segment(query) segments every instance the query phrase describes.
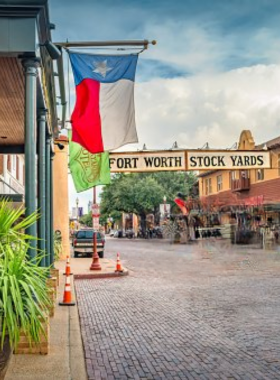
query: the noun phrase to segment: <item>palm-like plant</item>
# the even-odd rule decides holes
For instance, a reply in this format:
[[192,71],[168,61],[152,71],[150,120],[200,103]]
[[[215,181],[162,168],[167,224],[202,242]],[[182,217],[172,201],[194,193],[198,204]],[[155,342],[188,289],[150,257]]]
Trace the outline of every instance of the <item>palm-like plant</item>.
[[26,247],[22,246],[16,250],[7,244],[3,253],[0,258],[0,308],[1,346],[3,346],[5,336],[8,335],[11,347],[16,347],[18,343],[21,331],[23,331],[28,338],[30,343],[35,342],[39,342],[40,336],[43,332],[43,324],[46,319],[46,315],[45,311],[50,304],[46,288],[46,279],[48,275],[48,269],[39,267],[37,263],[27,260]]
[[6,200],[1,200],[0,205],[0,247],[4,248],[3,247],[14,242],[20,242],[24,244],[28,245],[29,240],[35,239],[34,237],[26,234],[24,230],[31,225],[38,219],[40,215],[38,213],[34,213],[27,217],[24,216],[25,210],[23,206],[17,209],[13,209],[10,203]]
[[46,319],[46,310],[51,303],[47,292],[46,281],[49,268],[43,268],[38,265],[44,253],[38,254],[36,260],[28,261],[27,251],[29,247],[29,241],[36,238],[26,234],[24,230],[34,223],[39,217],[38,213],[34,213],[28,217],[24,217],[25,208],[13,209],[8,202],[5,200],[0,202],[0,378],[2,379],[5,374],[7,363],[8,355],[12,348],[16,348],[20,337],[21,332],[24,332],[30,344],[39,342],[44,330],[43,326]]

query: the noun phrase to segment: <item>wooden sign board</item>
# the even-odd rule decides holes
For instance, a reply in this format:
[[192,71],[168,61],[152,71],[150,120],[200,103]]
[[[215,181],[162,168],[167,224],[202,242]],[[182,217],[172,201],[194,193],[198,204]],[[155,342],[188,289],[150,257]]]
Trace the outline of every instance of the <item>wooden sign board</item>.
[[271,168],[270,152],[266,151],[237,151],[221,150],[217,151],[211,150],[204,151],[200,150],[177,150],[175,151],[160,151],[136,152],[110,153],[110,167],[112,173],[121,172],[146,172],[169,171],[181,171],[220,170],[240,170],[264,168]]
[[270,157],[270,153],[266,151],[225,151],[193,152],[189,151],[187,154],[187,164],[188,170],[219,170],[223,169],[230,170],[248,169],[269,168],[271,167]]
[[144,172],[167,171],[184,171],[186,166],[185,159],[185,151],[156,151],[154,152],[140,152],[118,153],[110,153],[110,159],[109,157],[111,172]]

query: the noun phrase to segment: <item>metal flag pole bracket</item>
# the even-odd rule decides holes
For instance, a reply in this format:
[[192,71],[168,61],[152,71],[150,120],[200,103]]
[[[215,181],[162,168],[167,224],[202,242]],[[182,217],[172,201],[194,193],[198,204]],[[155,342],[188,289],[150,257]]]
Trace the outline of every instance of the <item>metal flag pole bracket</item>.
[[145,50],[146,49],[148,48],[148,45],[156,45],[156,40],[148,41],[150,40],[118,40],[114,41],[84,41],[68,42],[70,41],[62,42],[55,42],[54,44],[57,46],[65,48],[65,49],[70,48],[77,47],[75,48],[92,47],[101,47],[99,48],[110,46],[143,46]]

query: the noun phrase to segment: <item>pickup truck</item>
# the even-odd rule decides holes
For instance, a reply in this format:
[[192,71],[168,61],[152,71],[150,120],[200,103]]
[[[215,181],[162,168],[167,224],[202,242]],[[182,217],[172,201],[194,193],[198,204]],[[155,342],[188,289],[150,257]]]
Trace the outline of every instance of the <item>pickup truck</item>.
[[80,256],[92,257],[93,253],[93,239],[95,232],[97,235],[97,251],[100,258],[104,258],[105,239],[103,235],[99,232],[94,231],[90,229],[84,229],[86,230],[81,230],[77,231],[76,235],[73,241],[73,245],[74,255],[75,258]]

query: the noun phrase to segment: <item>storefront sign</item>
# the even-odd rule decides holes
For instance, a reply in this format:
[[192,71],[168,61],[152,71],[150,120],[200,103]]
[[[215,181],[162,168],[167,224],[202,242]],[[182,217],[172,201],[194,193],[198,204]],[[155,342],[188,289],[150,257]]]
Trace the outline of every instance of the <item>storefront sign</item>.
[[269,152],[259,151],[225,151],[195,152],[189,151],[187,154],[187,162],[188,170],[213,170],[230,169],[232,170],[239,169],[270,168],[270,156]]
[[164,171],[219,170],[239,170],[265,168],[271,168],[270,155],[269,151],[235,151],[221,150],[217,151],[187,150],[177,150],[175,151],[160,151],[136,152],[110,153],[110,167],[112,173],[119,172],[149,172]]

